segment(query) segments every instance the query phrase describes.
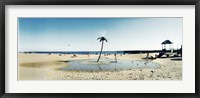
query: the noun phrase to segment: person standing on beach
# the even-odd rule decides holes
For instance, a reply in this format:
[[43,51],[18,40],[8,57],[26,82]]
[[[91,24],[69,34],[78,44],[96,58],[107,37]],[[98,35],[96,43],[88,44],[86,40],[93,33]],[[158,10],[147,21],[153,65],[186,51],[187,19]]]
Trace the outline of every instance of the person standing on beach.
[[115,55],[114,53],[115,59],[116,64],[117,62],[116,53]]

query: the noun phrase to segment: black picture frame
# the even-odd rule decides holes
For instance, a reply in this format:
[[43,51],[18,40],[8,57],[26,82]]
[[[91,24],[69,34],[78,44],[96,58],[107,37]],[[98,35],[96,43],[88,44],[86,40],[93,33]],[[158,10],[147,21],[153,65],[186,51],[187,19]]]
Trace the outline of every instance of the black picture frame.
[[[0,62],[0,96],[3,98],[31,98],[35,97],[40,98],[65,98],[63,97],[74,98],[85,97],[85,98],[89,97],[91,98],[95,97],[100,98],[100,97],[107,98],[114,97],[119,98],[123,97],[130,98],[148,98],[146,97],[155,98],[200,98],[200,84],[199,86],[200,80],[199,82],[200,76],[200,64],[198,60],[199,56],[200,56],[199,51],[200,47],[199,43],[200,39],[200,0],[0,0],[0,30],[1,34],[0,45],[1,49],[0,54],[1,57]],[[6,86],[5,79],[5,59],[6,61],[5,54],[6,50],[5,43],[6,45],[5,38],[5,6],[8,5],[195,5],[195,93],[5,93],[5,84]]]

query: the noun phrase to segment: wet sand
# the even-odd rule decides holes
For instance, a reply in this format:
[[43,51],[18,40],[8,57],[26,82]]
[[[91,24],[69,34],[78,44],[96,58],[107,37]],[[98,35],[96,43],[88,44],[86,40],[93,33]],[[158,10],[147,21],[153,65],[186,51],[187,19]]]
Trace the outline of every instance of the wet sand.
[[[50,54],[52,55],[44,54],[23,54],[19,53],[18,56],[18,63],[19,61],[18,70],[18,79],[21,80],[182,80],[182,61],[180,60],[170,60],[173,58],[158,58],[151,61],[152,62],[157,63],[159,66],[156,68],[134,68],[126,70],[114,71],[115,70],[109,71],[67,71],[59,70],[60,68],[69,66],[69,61],[72,60],[94,59],[98,59],[98,55],[78,55],[75,57],[71,54],[61,54],[63,55],[55,54]],[[141,58],[145,58],[147,54],[127,54],[125,55],[117,55],[117,59],[136,60],[146,60]],[[107,55],[109,56],[102,55],[102,57],[105,57],[115,59],[114,55]],[[151,56],[155,56],[155,54],[148,54]]]

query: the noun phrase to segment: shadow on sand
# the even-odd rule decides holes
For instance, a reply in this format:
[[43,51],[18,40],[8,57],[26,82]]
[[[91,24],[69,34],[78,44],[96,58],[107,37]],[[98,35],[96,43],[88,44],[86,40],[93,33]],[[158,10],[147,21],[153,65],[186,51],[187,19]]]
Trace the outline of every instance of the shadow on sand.
[[69,62],[71,61],[63,61],[59,60],[61,61],[49,61],[37,62],[29,63],[25,63],[19,64],[20,66],[27,67],[32,67],[36,68],[45,67],[59,65],[57,66],[61,65],[65,65]]
[[182,61],[182,58],[173,58],[170,60],[178,61]]
[[60,60],[56,62],[62,62],[67,63],[71,61],[64,61]]

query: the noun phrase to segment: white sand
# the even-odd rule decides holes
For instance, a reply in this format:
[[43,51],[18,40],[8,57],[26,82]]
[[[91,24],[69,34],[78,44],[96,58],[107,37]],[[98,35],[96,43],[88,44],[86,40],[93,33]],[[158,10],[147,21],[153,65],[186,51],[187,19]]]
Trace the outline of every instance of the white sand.
[[[160,65],[159,66],[158,68],[135,68],[127,70],[115,71],[98,71],[94,72],[88,71],[65,71],[57,70],[62,67],[68,66],[68,62],[57,62],[60,61],[76,60],[85,59],[98,58],[98,55],[89,55],[91,56],[85,55],[77,55],[77,57],[72,57],[72,55],[63,55],[59,56],[58,54],[50,54],[52,55],[44,54],[18,54],[19,66],[19,71],[18,69],[19,74],[18,79],[21,80],[182,80],[182,61],[172,60],[170,59],[172,58],[156,58],[158,59],[151,61]],[[146,54],[130,54],[128,55],[117,55],[117,59],[139,60],[143,60],[141,58],[147,57],[146,56]],[[109,55],[108,58],[114,58],[114,55]],[[43,63],[47,64],[44,66],[39,66],[43,64]],[[149,55],[155,56],[155,54],[151,54]]]

